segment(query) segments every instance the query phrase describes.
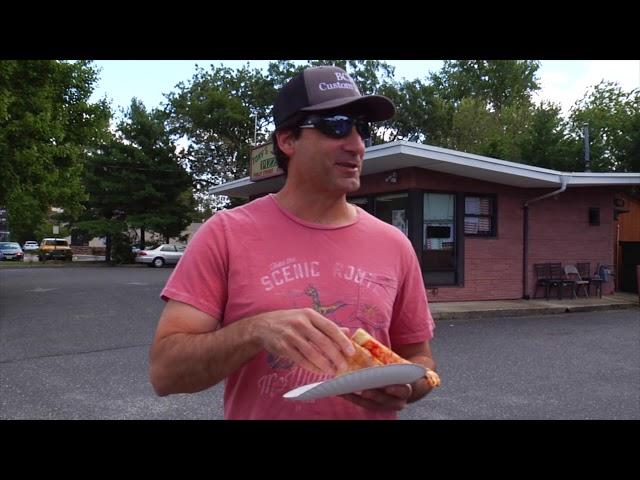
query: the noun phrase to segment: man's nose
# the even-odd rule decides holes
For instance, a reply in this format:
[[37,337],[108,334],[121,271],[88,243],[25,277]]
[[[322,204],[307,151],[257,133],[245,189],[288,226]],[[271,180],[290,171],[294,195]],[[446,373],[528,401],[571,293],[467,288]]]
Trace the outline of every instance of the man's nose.
[[351,130],[349,134],[344,140],[344,149],[358,155],[362,156],[364,155],[365,147],[364,141],[357,131],[354,125]]

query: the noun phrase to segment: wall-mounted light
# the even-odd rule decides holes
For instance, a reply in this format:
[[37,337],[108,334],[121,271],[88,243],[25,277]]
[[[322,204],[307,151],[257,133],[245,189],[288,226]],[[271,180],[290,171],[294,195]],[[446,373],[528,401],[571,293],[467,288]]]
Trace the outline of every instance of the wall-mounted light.
[[398,182],[398,173],[395,171],[386,177],[384,181],[387,183],[394,183],[394,184]]

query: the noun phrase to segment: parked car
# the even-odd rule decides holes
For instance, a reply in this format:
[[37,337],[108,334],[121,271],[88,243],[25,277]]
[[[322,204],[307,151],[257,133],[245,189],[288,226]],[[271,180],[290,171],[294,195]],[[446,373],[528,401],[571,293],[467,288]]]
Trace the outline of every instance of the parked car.
[[155,248],[142,250],[138,251],[135,258],[135,262],[146,264],[150,267],[155,267],[159,268],[167,264],[177,264],[183,254],[186,247],[182,245],[167,244],[163,244]]
[[67,240],[56,238],[44,238],[40,245],[40,252],[38,256],[40,261],[51,259],[60,259],[68,261],[72,261],[73,255],[72,251]]
[[3,256],[2,260],[23,260],[24,256],[24,253],[19,243],[15,242],[0,242],[0,251],[2,252]]
[[39,249],[39,245],[38,242],[34,241],[26,241],[23,246],[23,251],[25,252],[30,251],[34,251]]

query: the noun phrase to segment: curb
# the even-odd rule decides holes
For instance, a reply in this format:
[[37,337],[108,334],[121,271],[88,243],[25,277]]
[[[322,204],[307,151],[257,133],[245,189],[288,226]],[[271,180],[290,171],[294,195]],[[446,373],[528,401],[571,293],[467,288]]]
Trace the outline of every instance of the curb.
[[111,267],[116,268],[137,268],[146,266],[147,265],[138,263],[128,264],[113,264],[102,261],[79,261],[67,262],[47,261],[45,262],[33,262],[17,263],[9,265],[5,265],[4,262],[0,265],[0,270],[7,269],[19,269],[42,268],[81,268],[92,267],[107,268]]
[[619,303],[621,304],[598,305],[586,305],[563,307],[552,307],[536,309],[511,309],[475,311],[439,312],[432,312],[432,316],[435,321],[474,319],[527,316],[548,315],[583,312],[628,309],[639,309],[638,304],[628,303]]

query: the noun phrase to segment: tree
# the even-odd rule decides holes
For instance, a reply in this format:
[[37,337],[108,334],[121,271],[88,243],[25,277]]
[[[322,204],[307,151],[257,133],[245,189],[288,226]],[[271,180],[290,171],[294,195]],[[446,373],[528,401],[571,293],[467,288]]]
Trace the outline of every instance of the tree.
[[638,145],[640,141],[640,89],[635,89],[629,92],[624,92],[616,82],[602,81],[585,94],[570,110],[571,134],[576,146],[576,150],[582,151],[583,133],[583,126],[588,125],[589,130],[591,170],[602,172],[610,171],[615,172],[622,172],[639,171],[640,161],[638,154]]
[[[198,66],[190,82],[177,84],[177,91],[167,95],[168,103],[166,109],[170,131],[177,138],[184,138],[189,145],[181,156],[181,161],[194,174],[196,190],[201,212],[226,205],[226,201],[207,203],[207,189],[224,182],[244,177],[248,175],[248,163],[252,146],[270,141],[273,126],[271,109],[278,89],[307,66],[287,61],[277,61],[269,64],[266,74],[258,69],[250,69],[248,65],[237,70],[211,65],[209,72]],[[358,83],[363,94],[379,93],[392,78],[394,68],[380,61],[330,60],[308,61],[308,65],[337,65],[346,69]],[[382,132],[383,126],[377,132]]]
[[419,80],[395,82],[384,84],[380,89],[381,94],[390,98],[396,107],[396,113],[393,118],[383,122],[382,127],[387,133],[384,139],[379,134],[374,143],[385,141],[406,140],[437,145],[442,145],[448,142],[444,139],[449,135],[451,128],[450,122],[451,116],[448,103],[443,102],[436,96],[434,87]]
[[561,108],[557,105],[547,102],[543,102],[531,110],[527,127],[516,140],[518,146],[520,150],[520,161],[526,164],[563,171],[581,171],[580,164],[576,155],[575,144],[567,134],[568,122],[561,116]]
[[86,204],[88,214],[75,226],[93,235],[107,237],[107,256],[109,261],[112,237],[121,241],[129,227],[140,228],[144,237],[144,229],[151,229],[163,235],[166,239],[179,236],[190,222],[193,208],[192,191],[192,178],[180,164],[174,143],[165,127],[165,113],[159,110],[147,112],[143,104],[134,98],[124,118],[118,125],[118,132],[92,156],[87,164],[85,181],[90,197]]
[[[508,60],[488,61],[473,60],[469,61],[446,61],[440,72],[431,75],[432,111],[438,115],[434,124],[439,129],[427,139],[431,144],[497,158],[549,168],[573,170],[576,165],[575,144],[567,135],[568,124],[562,117],[558,106],[545,102],[537,106],[533,104],[532,93],[540,88],[536,76],[540,62]],[[415,123],[417,118],[413,117],[408,122]]]
[[91,105],[88,100],[94,89],[97,73],[90,62],[3,60],[0,64],[0,174],[0,205],[7,208],[12,237],[19,242],[34,238],[34,233],[44,222],[52,206],[63,208],[67,216],[72,217],[80,212],[85,193],[82,184],[82,163],[92,149],[106,134],[111,113],[105,100]]
[[170,93],[167,97],[168,103],[166,109],[169,131],[177,138],[184,138],[188,143],[188,147],[181,155],[182,164],[194,175],[196,194],[201,202],[206,198],[208,189],[221,183],[246,176],[251,148],[255,145],[268,141],[266,128],[270,121],[270,110],[276,91],[272,82],[258,69],[251,70],[246,66],[236,71],[232,69],[212,66],[209,72],[198,66],[190,82],[177,84],[178,91]]
[[508,106],[530,105],[532,92],[541,89],[535,75],[540,65],[538,61],[524,60],[465,60],[461,61],[445,61],[440,73],[431,74],[431,82],[440,97],[457,105],[465,98],[472,98],[483,101],[490,111],[497,112]]

